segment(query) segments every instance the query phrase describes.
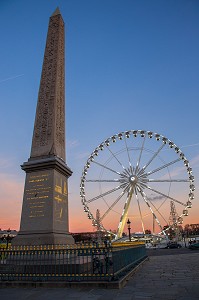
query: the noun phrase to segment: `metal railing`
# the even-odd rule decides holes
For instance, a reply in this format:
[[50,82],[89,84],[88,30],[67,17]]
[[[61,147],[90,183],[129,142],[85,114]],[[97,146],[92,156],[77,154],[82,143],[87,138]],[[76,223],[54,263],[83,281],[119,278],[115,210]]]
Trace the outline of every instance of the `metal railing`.
[[87,281],[112,281],[117,280],[139,263],[146,257],[146,253],[145,246],[123,247],[119,248],[99,246],[100,247],[86,246],[76,246],[66,247],[64,246],[54,247],[47,246],[49,247],[23,247],[16,249],[0,249],[0,281],[66,281],[70,282]]

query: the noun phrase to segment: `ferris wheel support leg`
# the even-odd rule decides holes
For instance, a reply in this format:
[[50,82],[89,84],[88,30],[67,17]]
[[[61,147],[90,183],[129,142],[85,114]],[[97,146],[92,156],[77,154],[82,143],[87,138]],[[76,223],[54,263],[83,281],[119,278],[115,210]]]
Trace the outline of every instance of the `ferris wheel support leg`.
[[124,206],[123,212],[121,216],[117,232],[116,239],[121,238],[122,236],[122,235],[126,221],[128,214],[128,212],[129,208],[133,193],[134,193],[134,187],[135,186],[131,187],[128,193],[127,199]]

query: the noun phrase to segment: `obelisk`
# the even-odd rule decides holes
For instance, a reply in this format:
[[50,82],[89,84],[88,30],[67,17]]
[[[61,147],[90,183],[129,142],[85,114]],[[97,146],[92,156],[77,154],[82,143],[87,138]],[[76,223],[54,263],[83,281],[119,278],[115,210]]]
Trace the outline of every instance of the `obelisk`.
[[72,172],[65,162],[65,78],[64,23],[62,17],[58,8],[57,8],[50,18],[40,84],[32,142],[30,158],[21,167],[26,173],[22,211],[21,217],[20,230],[13,242],[14,245],[47,245],[70,244],[75,242],[69,233],[68,214],[68,177],[71,176]]

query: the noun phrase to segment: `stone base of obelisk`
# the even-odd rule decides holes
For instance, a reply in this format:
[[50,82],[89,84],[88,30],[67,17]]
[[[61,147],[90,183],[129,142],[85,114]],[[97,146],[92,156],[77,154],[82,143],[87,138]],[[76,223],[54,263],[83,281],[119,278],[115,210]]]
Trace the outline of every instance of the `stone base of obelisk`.
[[49,233],[44,233],[24,234],[20,234],[20,231],[17,236],[12,240],[12,245],[15,246],[31,246],[50,245],[70,245],[75,243],[74,239],[71,234]]
[[20,229],[17,236],[13,240],[13,246],[26,246],[49,245],[61,245],[74,244],[74,240],[71,234],[69,234],[68,215],[68,186],[67,179],[73,173],[64,162],[59,158],[54,156],[46,158],[30,160],[22,165],[22,169],[26,172],[26,176],[22,211]]

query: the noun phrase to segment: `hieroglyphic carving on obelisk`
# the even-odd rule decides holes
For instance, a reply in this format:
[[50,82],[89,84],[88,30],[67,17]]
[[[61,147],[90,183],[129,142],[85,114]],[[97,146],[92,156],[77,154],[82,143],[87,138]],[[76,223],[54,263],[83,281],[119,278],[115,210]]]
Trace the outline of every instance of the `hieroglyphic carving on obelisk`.
[[57,9],[50,19],[49,25],[46,45],[39,91],[37,108],[35,122],[32,144],[31,154],[31,158],[37,158],[40,156],[44,156],[55,155],[61,158],[65,161],[65,69],[64,44],[65,46],[64,37],[64,23],[61,15],[58,9]]
[[32,144],[30,159],[21,166],[26,173],[22,211],[21,217],[20,230],[13,242],[14,245],[20,245],[63,244],[74,243],[74,240],[69,233],[68,214],[68,177],[71,176],[72,172],[65,162],[65,76],[64,72],[65,68],[64,55],[64,23],[61,14],[58,8],[50,18],[46,44],[38,98]]

